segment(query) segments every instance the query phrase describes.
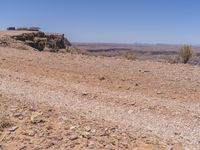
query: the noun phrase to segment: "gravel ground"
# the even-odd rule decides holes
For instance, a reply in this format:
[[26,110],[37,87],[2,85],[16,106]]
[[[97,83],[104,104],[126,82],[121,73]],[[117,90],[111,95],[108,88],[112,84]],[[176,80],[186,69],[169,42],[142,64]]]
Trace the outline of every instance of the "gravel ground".
[[[177,64],[170,64],[147,61],[131,61],[123,59],[109,58],[103,58],[88,56],[65,54],[59,54],[43,52],[28,51],[24,51],[8,48],[0,48],[0,92],[5,98],[10,100],[9,107],[19,103],[21,110],[26,112],[21,105],[24,103],[27,105],[37,105],[38,109],[41,103],[45,103],[44,111],[53,108],[58,116],[66,116],[64,112],[70,115],[74,123],[86,126],[86,122],[90,122],[96,130],[100,130],[102,126],[111,129],[116,129],[115,133],[127,143],[126,147],[122,147],[118,144],[107,143],[102,144],[97,140],[88,139],[87,142],[95,142],[93,149],[172,149],[200,149],[200,83],[200,68],[196,66]],[[72,146],[73,149],[89,149],[81,139],[79,143]],[[81,136],[83,126],[79,131],[75,131],[70,134],[75,141]],[[63,145],[56,141],[51,149],[65,149],[67,145]],[[12,141],[16,143],[16,136],[8,141],[4,138],[2,146],[9,146]],[[31,149],[39,142],[34,140],[33,144],[25,143],[26,149]],[[61,127],[56,116],[52,115],[54,125]],[[59,131],[65,130],[61,130],[54,132],[58,136]],[[96,139],[98,136],[96,133],[93,137]],[[61,141],[68,145],[67,141],[61,140]],[[110,137],[104,141],[111,140],[111,135]],[[43,143],[40,148],[44,150]],[[22,134],[17,132],[17,136]],[[3,132],[7,133],[8,129]]]

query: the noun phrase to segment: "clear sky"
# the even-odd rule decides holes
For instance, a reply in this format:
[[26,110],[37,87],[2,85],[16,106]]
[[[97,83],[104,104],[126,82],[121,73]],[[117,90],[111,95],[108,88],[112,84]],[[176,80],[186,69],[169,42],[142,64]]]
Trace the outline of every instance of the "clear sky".
[[157,43],[186,44],[200,44],[200,0],[0,0],[0,29],[10,26],[39,26],[45,31],[65,33],[70,40],[74,42],[98,42],[133,43],[137,42],[142,43]]

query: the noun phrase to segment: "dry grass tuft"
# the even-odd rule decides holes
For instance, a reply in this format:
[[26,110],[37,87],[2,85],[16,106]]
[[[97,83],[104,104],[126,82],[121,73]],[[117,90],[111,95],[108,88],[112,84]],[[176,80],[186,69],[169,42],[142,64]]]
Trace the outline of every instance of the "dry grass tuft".
[[168,63],[173,64],[179,63],[178,62],[178,57],[176,56],[170,56],[168,59]]
[[4,106],[4,102],[2,101],[1,100],[2,104],[0,104],[0,131],[4,130],[3,129],[11,127],[13,124],[7,111],[7,107]]
[[125,57],[126,59],[135,61],[137,59],[136,55],[132,52],[127,52],[125,55]]
[[13,124],[9,118],[5,116],[0,116],[0,130],[4,130],[3,129],[11,127]]
[[179,54],[181,59],[182,59],[183,63],[186,64],[190,59],[191,58],[195,55],[195,53],[192,47],[193,46],[188,45],[184,45],[180,50]]

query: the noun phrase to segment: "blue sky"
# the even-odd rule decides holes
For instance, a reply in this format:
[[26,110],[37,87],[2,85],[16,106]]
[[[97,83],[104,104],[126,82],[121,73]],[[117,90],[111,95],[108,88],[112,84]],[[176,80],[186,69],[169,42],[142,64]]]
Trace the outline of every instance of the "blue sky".
[[200,0],[1,0],[0,7],[0,28],[3,29],[9,26],[40,26],[43,30],[51,32],[58,32],[65,33],[70,40],[74,42],[84,42],[133,43],[137,42],[142,43],[160,43],[183,44],[200,44]]

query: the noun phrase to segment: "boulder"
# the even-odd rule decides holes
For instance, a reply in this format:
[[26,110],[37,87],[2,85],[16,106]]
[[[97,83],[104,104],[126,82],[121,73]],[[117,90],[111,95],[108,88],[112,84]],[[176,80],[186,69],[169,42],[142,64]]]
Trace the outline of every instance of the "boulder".
[[44,38],[45,38],[45,33],[43,32],[38,32],[34,33],[35,35],[35,37]]
[[23,34],[23,36],[26,40],[33,41],[35,37],[34,33],[28,33],[30,34],[25,33],[27,34]]
[[65,39],[64,34],[62,35],[56,35],[50,34],[52,35],[46,35],[47,41],[47,46],[48,48],[57,49],[65,49],[67,45],[65,45]]
[[22,35],[18,35],[14,36],[14,39],[17,40],[21,41],[25,41],[27,39]]
[[26,39],[25,44],[32,47],[35,47],[35,43],[33,41],[27,40]]
[[39,51],[43,51],[46,45],[46,43],[47,39],[45,38],[35,38],[34,41],[34,48],[38,49]]

